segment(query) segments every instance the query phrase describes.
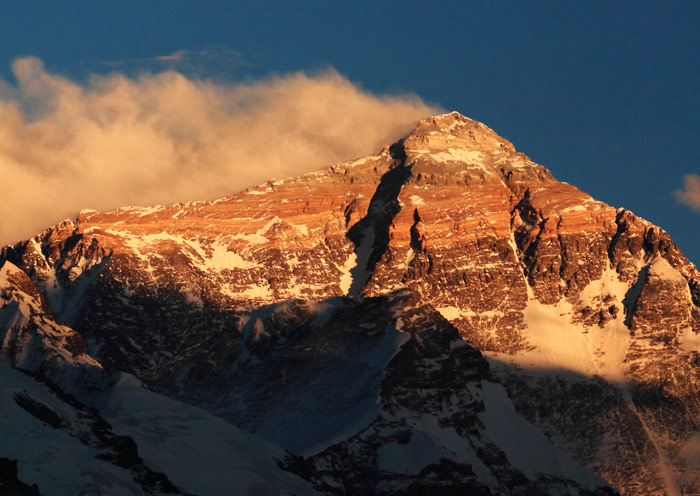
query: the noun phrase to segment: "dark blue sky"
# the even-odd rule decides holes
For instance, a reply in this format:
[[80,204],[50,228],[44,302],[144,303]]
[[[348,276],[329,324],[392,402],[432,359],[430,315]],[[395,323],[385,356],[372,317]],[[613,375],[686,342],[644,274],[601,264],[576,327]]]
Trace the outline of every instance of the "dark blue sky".
[[43,60],[48,70],[77,79],[112,70],[137,71],[154,57],[184,50],[215,52],[218,56],[178,69],[234,81],[299,70],[311,71],[331,66],[369,91],[381,93],[414,92],[425,100],[484,122],[554,174],[613,206],[624,206],[668,230],[687,255],[696,263],[700,262],[700,215],[675,201],[672,191],[681,188],[683,174],[700,173],[699,148],[700,2],[689,2],[539,2],[290,2],[126,1],[114,2],[74,1],[66,3],[12,0],[4,3],[0,22],[0,78],[11,81],[10,62],[20,55],[35,55]]

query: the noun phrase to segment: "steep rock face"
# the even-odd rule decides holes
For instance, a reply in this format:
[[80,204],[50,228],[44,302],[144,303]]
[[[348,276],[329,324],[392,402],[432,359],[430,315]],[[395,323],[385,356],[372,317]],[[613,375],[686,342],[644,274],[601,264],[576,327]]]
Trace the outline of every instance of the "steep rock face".
[[68,391],[76,390],[109,380],[103,373],[100,364],[87,354],[85,341],[80,334],[68,326],[57,323],[44,298],[28,275],[9,262],[5,262],[0,271],[0,361],[21,369],[39,374],[50,379]]
[[86,243],[80,235],[75,232],[75,224],[71,221],[65,221],[47,230],[35,238],[18,244],[11,250],[4,250],[9,260],[29,275],[39,288],[59,321],[72,321],[79,311],[85,292],[109,258],[110,254],[98,244],[97,240]]
[[392,296],[400,302],[393,311],[395,324],[408,339],[385,368],[378,401],[380,409],[370,424],[343,440],[307,458],[305,462],[313,467],[312,478],[325,494],[446,494],[467,492],[474,494],[615,494],[613,490],[550,444],[536,428],[517,415],[503,388],[492,381],[488,365],[479,352],[459,338],[458,331],[437,312],[404,290]]
[[[454,113],[422,120],[412,134],[378,154],[290,180],[275,181],[222,200],[151,208],[122,208],[109,213],[82,212],[75,223],[65,222],[32,240],[4,250],[0,260],[8,260],[27,273],[55,311],[85,337],[90,353],[108,369],[131,371],[170,393],[224,414],[206,398],[197,398],[184,384],[197,376],[212,388],[231,374],[219,364],[237,360],[244,351],[240,335],[255,335],[260,307],[291,299],[321,300],[340,295],[381,295],[406,287],[441,312],[468,342],[485,354],[519,410],[555,443],[627,494],[691,494],[700,490],[697,467],[700,382],[698,363],[700,323],[700,276],[663,231],[623,209],[615,209],[556,179],[484,125]],[[292,313],[302,313],[303,303],[290,304]]]

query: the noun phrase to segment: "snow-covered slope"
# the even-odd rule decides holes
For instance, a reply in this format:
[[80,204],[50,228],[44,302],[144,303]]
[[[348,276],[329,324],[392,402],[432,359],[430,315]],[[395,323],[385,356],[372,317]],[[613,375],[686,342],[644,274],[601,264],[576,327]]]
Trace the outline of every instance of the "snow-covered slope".
[[79,494],[139,495],[148,494],[180,494],[162,474],[157,474],[141,463],[134,445],[126,439],[116,436],[108,425],[95,413],[73,401],[67,401],[50,388],[27,375],[4,364],[0,364],[0,457],[17,461],[17,479],[28,484],[36,484],[42,495],[71,496]]
[[17,478],[28,485],[36,484],[41,494],[47,496],[86,494],[116,495],[176,494],[221,495],[233,493],[242,495],[315,494],[309,484],[277,466],[290,456],[284,450],[243,432],[224,421],[202,411],[146,390],[132,377],[125,375],[109,390],[92,394],[92,401],[100,406],[99,410],[91,409],[57,389],[5,364],[0,364],[0,457],[17,461]]
[[281,448],[235,427],[229,423],[206,412],[144,389],[134,377],[124,374],[106,397],[95,400],[101,405],[100,414],[113,425],[117,431],[133,438],[145,463],[157,470],[166,473],[173,483],[187,492],[199,495],[223,495],[233,493],[244,495],[274,495],[283,494],[306,495],[315,494],[310,485],[297,476],[281,469],[279,465],[292,457]]

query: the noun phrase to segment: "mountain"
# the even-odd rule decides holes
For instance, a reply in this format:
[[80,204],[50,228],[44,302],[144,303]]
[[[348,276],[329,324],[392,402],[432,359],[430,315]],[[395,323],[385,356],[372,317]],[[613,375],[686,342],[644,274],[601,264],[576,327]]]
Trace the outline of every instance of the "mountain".
[[[128,207],[105,213],[85,211],[31,239],[2,250],[1,360],[43,379],[132,436],[146,467],[187,491],[196,490],[175,478],[181,471],[158,460],[166,445],[149,445],[148,418],[135,400],[121,411],[117,425],[102,397],[115,396],[125,372],[143,382],[122,397],[145,395],[228,426],[257,447],[262,460],[274,460],[272,491],[314,490],[324,494],[453,494],[615,494],[611,487],[625,495],[700,494],[700,275],[663,230],[623,209],[615,209],[558,180],[486,126],[453,112],[421,121],[410,135],[374,155],[296,178],[271,182],[221,200],[145,208]],[[19,479],[25,484],[42,483],[21,474],[27,460],[9,452],[0,456],[18,460]]]

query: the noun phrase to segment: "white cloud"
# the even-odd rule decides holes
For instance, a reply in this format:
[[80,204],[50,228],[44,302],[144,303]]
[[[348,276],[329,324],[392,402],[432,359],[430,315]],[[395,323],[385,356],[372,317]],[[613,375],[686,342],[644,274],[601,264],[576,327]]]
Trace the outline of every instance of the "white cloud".
[[147,73],[132,79],[124,75],[93,76],[83,85],[46,71],[40,59],[27,57],[15,60],[12,69],[17,81],[16,86],[0,80],[0,172],[3,200],[0,204],[0,245],[27,238],[84,208],[106,210],[125,205],[151,205],[221,197],[270,179],[298,175],[337,162],[372,153],[409,132],[417,120],[440,111],[414,96],[378,96],[364,91],[331,69],[312,76],[300,73],[237,84],[225,84],[189,79],[177,72]]
[[677,199],[682,203],[694,210],[700,213],[700,175],[694,174],[689,174],[684,176],[683,181],[683,188],[674,192]]

